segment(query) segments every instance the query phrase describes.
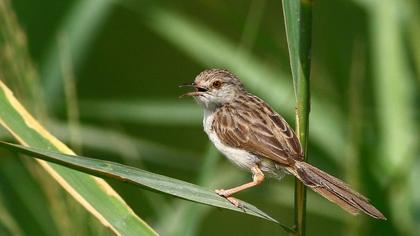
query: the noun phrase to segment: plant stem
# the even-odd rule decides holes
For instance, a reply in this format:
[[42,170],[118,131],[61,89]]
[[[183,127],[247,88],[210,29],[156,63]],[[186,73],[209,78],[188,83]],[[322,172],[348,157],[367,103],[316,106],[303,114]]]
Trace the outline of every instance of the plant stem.
[[[310,98],[310,84],[311,42],[312,8],[312,0],[283,0],[283,7],[290,58],[291,67],[293,79],[296,98],[296,131],[304,151],[304,159],[307,160],[307,141],[309,126]],[[295,190],[295,231],[292,235],[305,236],[306,191],[306,187],[300,181],[296,179]]]

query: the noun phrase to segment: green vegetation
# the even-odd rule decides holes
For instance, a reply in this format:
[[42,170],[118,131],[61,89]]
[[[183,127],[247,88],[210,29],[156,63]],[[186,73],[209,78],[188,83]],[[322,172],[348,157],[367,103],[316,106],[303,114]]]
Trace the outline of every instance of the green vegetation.
[[[283,0],[283,11],[290,57],[290,61],[296,99],[296,132],[299,138],[301,144],[304,150],[304,159],[308,162],[308,152],[307,150],[308,142],[310,103],[311,103],[310,92],[311,56],[312,32],[312,0],[292,1]],[[306,232],[306,188],[303,183],[296,179],[295,184],[295,235],[304,236]]]
[[[298,1],[251,0],[247,1],[133,1],[127,0],[51,1],[0,0],[0,130],[1,140],[33,147],[26,153],[64,164],[56,159],[73,153],[134,167],[138,174],[157,173],[165,184],[146,188],[124,183],[108,175],[105,182],[75,169],[86,171],[85,166],[111,167],[98,160],[80,163],[83,159],[66,159],[69,168],[21,155],[23,148],[0,144],[13,150],[0,149],[0,235],[153,235],[157,233],[164,235],[288,235],[278,224],[262,219],[271,217],[289,227],[295,225],[295,210],[306,215],[299,233],[310,235],[420,235],[420,191],[417,186],[420,169],[419,153],[420,41],[419,15],[420,5],[416,0],[401,0],[301,1],[303,6],[313,5],[297,14]],[[309,190],[306,197],[306,207],[294,207],[294,181],[290,176],[279,182],[270,179],[261,186],[241,193],[237,197],[259,208],[248,207],[248,213],[261,216],[255,217],[224,209],[233,207],[207,189],[235,186],[251,177],[229,163],[210,145],[201,127],[201,111],[193,101],[177,98],[182,92],[176,85],[190,81],[202,70],[211,67],[221,67],[229,69],[241,78],[248,89],[267,101],[294,126],[296,105],[300,116],[298,123],[300,136],[309,134],[305,142],[309,152],[309,162],[344,180],[364,194],[386,215],[389,221],[377,221],[365,216],[351,216]],[[174,178],[191,183],[191,192],[168,192],[177,182]],[[308,121],[309,77],[311,78],[310,116]],[[210,205],[204,205],[170,196],[171,194]],[[102,169],[88,172],[103,177]],[[303,26],[309,26],[309,31],[298,31]],[[195,195],[193,191],[203,191],[203,195]],[[311,54],[308,46],[312,34]]]

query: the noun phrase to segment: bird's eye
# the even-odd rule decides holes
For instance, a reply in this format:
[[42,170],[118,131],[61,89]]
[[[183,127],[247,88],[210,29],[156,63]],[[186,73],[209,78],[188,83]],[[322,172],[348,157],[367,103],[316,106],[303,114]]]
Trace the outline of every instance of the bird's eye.
[[222,84],[221,81],[217,81],[219,80],[215,81],[214,81],[212,85],[213,87],[217,89],[221,87]]

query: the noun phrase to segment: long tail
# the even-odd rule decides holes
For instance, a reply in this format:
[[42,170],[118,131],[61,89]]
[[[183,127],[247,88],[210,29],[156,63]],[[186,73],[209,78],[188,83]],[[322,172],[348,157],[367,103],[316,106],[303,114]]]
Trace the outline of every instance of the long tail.
[[353,215],[358,214],[360,210],[373,218],[387,220],[380,211],[370,204],[368,199],[359,193],[353,190],[346,184],[340,180],[305,162],[296,162],[294,167],[289,167],[288,171],[295,175],[299,179],[307,186],[330,201],[338,205],[345,210]]

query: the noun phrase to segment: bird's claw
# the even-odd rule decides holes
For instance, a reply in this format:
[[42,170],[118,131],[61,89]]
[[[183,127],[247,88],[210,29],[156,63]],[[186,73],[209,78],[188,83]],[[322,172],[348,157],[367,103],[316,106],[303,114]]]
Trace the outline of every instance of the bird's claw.
[[244,210],[244,208],[242,204],[241,204],[239,200],[233,197],[231,197],[231,193],[229,191],[222,189],[218,189],[214,191],[218,194],[218,195],[223,197],[227,199],[230,203],[239,208],[243,210]]
[[231,193],[229,191],[222,189],[218,189],[214,191],[220,196],[227,198],[231,196]]

